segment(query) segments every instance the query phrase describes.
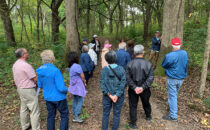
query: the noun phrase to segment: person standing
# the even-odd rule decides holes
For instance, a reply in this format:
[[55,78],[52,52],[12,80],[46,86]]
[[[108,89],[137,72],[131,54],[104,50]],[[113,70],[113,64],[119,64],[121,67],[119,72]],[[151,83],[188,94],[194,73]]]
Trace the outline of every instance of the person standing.
[[150,54],[149,61],[152,63],[154,59],[153,67],[154,65],[154,69],[156,69],[156,68],[158,61],[161,44],[161,41],[160,32],[158,31],[155,32],[155,37],[152,38],[152,46]]
[[116,50],[117,60],[116,62],[118,66],[119,65],[123,67],[125,69],[126,69],[126,65],[129,64],[127,63],[131,61],[130,55],[126,50],[126,44],[127,43],[123,42],[119,44],[119,49],[117,52]]
[[107,66],[102,69],[100,82],[101,86],[101,89],[103,93],[103,101],[102,99],[103,107],[103,111],[102,126],[102,130],[108,130],[109,120],[110,112],[113,105],[113,123],[112,130],[118,130],[119,125],[120,121],[120,117],[121,109],[123,105],[124,101],[125,89],[126,80],[125,71],[123,68],[123,67],[117,65],[116,63],[116,59],[117,57],[115,52],[113,51],[109,51],[111,52],[106,53],[105,58],[108,63],[108,66]]
[[68,56],[69,71],[70,79],[70,84],[68,89],[69,91],[73,96],[73,101],[72,106],[74,118],[73,117],[73,122],[75,122],[82,123],[83,121],[79,116],[82,112],[82,106],[84,102],[84,98],[86,94],[86,90],[85,89],[86,83],[84,74],[80,65],[79,64],[79,58],[76,52],[70,52]]
[[85,38],[84,37],[83,42],[84,43],[80,44],[80,50],[82,53],[82,48],[84,45],[88,45],[88,40],[89,39]]
[[[36,87],[37,79],[35,71],[32,66],[28,63],[27,62],[28,57],[29,59],[28,51],[24,48],[20,48],[15,51],[16,57],[19,59],[13,64],[13,68],[12,66],[14,80],[17,87],[17,91],[20,97],[21,102],[20,115],[20,119],[22,130],[26,130],[32,128],[32,130],[40,130],[40,111],[38,102],[38,98],[36,95]],[[30,121],[28,118],[28,113],[30,113]]]
[[100,47],[101,45],[97,35],[93,35],[93,39],[91,43],[95,44],[94,52],[95,50],[96,53],[99,60]]
[[102,68],[103,68],[108,65],[107,60],[106,62],[105,57],[106,53],[107,53],[111,50],[111,46],[113,45],[109,44],[109,42],[105,42],[104,48],[103,48],[101,56],[101,60],[102,64],[101,62]]
[[166,55],[162,63],[162,66],[165,70],[165,72],[167,76],[168,97],[169,111],[169,115],[163,116],[163,119],[173,121],[177,121],[177,96],[180,88],[183,82],[187,75],[188,61],[188,56],[186,51],[182,50],[181,49],[181,42],[179,38],[173,38],[172,41],[172,47],[173,51],[167,54]]
[[65,85],[64,80],[62,74],[58,68],[53,64],[55,61],[55,59],[54,54],[52,50],[45,50],[41,53],[41,57],[43,64],[42,66],[41,66],[36,70],[37,74],[37,79],[38,87],[41,89],[43,89],[44,100],[46,101],[46,106],[48,111],[47,124],[47,130],[55,130],[55,123],[56,111],[58,110],[60,113],[61,122],[60,123],[60,130],[68,130],[69,118],[69,114],[67,102],[66,97],[66,95],[68,91],[67,87]]
[[136,56],[137,57],[127,64],[126,72],[127,84],[129,87],[128,93],[129,97],[130,118],[129,126],[134,129],[137,129],[136,123],[137,119],[137,109],[139,98],[140,97],[141,99],[144,111],[145,111],[146,117],[147,122],[150,122],[152,120],[151,113],[151,106],[149,100],[151,95],[150,88],[151,85],[154,79],[154,74],[152,64],[148,61],[144,59],[144,47],[141,45],[136,45],[134,48],[134,52]]
[[80,57],[80,64],[84,73],[86,82],[87,85],[89,80],[89,79],[91,76],[92,72],[94,68],[94,62],[93,62],[88,54],[89,49],[87,45],[84,45],[82,49],[82,53]]
[[134,51],[134,41],[132,40],[128,40],[127,43],[127,51],[130,55],[131,59],[134,59],[135,58]]
[[88,48],[89,46],[89,50],[88,53],[91,58],[91,59],[94,63],[95,67],[97,64],[97,55],[95,51],[93,49],[95,45],[96,44],[90,43],[89,42]]

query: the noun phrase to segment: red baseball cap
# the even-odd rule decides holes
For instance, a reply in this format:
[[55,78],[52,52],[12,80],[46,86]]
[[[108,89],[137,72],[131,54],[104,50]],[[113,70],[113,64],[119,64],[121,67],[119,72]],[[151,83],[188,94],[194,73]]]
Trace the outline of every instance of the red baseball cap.
[[179,38],[174,38],[173,37],[172,42],[171,44],[175,46],[180,46],[181,44],[181,42]]

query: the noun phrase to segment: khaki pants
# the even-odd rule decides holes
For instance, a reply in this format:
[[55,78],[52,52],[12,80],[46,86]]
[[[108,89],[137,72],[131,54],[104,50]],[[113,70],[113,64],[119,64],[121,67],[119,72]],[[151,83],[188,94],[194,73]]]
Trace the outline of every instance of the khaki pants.
[[153,66],[155,70],[155,68],[156,68],[159,56],[159,52],[158,52],[151,50],[149,60],[152,64],[153,58],[154,60]]
[[[21,102],[20,117],[21,122],[22,130],[25,130],[30,127],[31,124],[32,130],[40,130],[40,118],[39,120],[40,112],[39,108],[38,97],[36,96],[36,92],[35,88],[24,89],[18,88],[17,90],[20,97]],[[30,121],[28,118],[28,113],[30,113]]]

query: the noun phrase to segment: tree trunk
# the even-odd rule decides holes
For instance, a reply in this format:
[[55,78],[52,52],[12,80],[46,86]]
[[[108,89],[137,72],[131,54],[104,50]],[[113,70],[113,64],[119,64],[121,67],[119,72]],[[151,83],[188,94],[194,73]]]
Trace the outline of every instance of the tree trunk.
[[204,93],[206,81],[208,70],[209,52],[210,54],[210,11],[209,13],[208,28],[206,41],[206,45],[204,55],[203,65],[202,69],[201,80],[200,85],[200,89],[199,93],[201,99],[202,98]]
[[76,4],[76,0],[66,0],[65,2],[66,6],[65,4],[66,10],[66,17],[67,15],[66,20],[66,53],[67,55],[70,51],[74,51],[79,52],[79,40],[78,29],[76,15],[76,8],[77,10]]
[[5,0],[0,0],[0,15],[3,23],[5,35],[7,44],[10,46],[16,46],[15,35],[14,37],[14,32],[11,19],[10,16],[10,12],[7,4]]
[[171,44],[170,45],[172,38],[177,37],[181,39],[182,42],[183,40],[183,35],[184,17],[184,0],[175,0],[177,1],[171,0],[165,0],[164,3],[163,21],[163,27],[162,32],[163,30],[162,37],[162,44],[161,44],[163,48],[169,48]]
[[147,4],[146,13],[146,17],[144,25],[144,32],[143,39],[146,41],[148,37],[148,34],[149,24],[151,20],[151,0],[147,0]]
[[112,17],[113,15],[111,13],[109,16],[109,31],[111,35],[113,31],[113,23],[112,20],[113,22]]
[[99,27],[101,35],[103,35],[104,26],[103,19],[100,13],[99,15]]
[[86,24],[87,28],[86,26],[87,30],[87,37],[91,36],[90,35],[90,29],[89,31],[90,23],[90,0],[88,0],[87,13],[87,24],[86,22],[87,26]]
[[39,0],[37,0],[37,41],[39,44],[40,40],[40,25],[39,27],[40,23],[39,21],[41,20],[39,20],[40,16],[40,7],[41,1]]
[[64,0],[52,0],[51,6],[52,14],[52,26],[51,24],[52,28],[52,40],[54,43],[54,44],[58,43],[59,37],[59,29],[60,21],[59,12],[58,10],[60,6],[63,1]]

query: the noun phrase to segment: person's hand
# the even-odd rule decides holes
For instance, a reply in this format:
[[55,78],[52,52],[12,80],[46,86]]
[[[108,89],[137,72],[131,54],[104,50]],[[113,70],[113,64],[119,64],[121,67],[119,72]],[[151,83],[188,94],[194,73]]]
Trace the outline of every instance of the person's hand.
[[136,94],[139,94],[143,92],[143,88],[141,87],[137,87],[135,90]]
[[115,94],[113,97],[113,102],[116,103],[118,99],[118,98]]
[[114,100],[114,96],[113,96],[110,94],[108,94],[109,98],[113,101]]

